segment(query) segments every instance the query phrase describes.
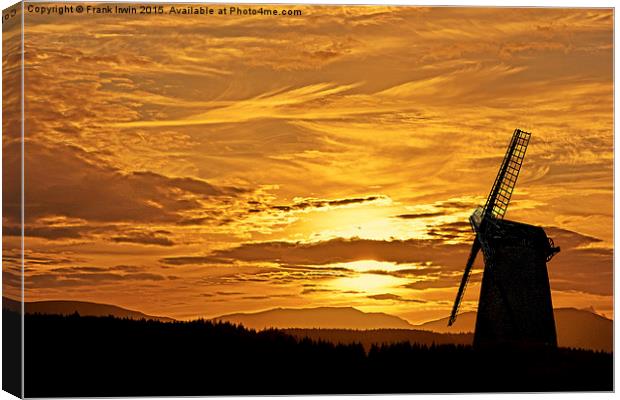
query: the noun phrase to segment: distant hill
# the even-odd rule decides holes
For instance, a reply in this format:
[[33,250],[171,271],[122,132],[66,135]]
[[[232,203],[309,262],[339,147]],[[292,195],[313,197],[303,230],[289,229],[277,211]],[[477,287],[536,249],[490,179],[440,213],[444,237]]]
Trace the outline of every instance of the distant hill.
[[555,317],[558,336],[559,346],[603,350],[609,352],[613,352],[613,321],[604,317],[586,310],[581,310],[573,308],[563,308],[555,310]]
[[474,330],[476,318],[476,312],[470,312],[472,311],[459,314],[455,322],[452,326],[448,326],[448,317],[443,318],[416,325],[417,329],[432,331],[442,333],[472,333]]
[[[221,316],[213,319],[242,325],[251,329],[279,328],[285,330],[294,336],[325,340],[334,343],[361,343],[368,349],[371,344],[392,343],[403,341],[424,344],[469,344],[472,340],[476,316],[476,312],[467,312],[459,315],[455,324],[451,327],[447,326],[448,317],[417,325],[413,325],[399,317],[383,313],[366,313],[351,307],[319,307],[315,308],[295,309],[280,308],[254,313],[240,313]],[[613,321],[588,310],[571,308],[560,308],[554,310],[559,346],[613,352]],[[25,303],[26,313],[71,315],[77,312],[82,316],[113,316],[119,318],[142,319],[151,319],[166,322],[174,321],[173,318],[148,315],[138,311],[130,310],[111,305],[79,301],[39,301]],[[20,303],[3,296],[3,308],[15,311],[20,311]]]
[[[302,309],[286,309],[280,308],[261,312],[232,314],[219,317],[214,320],[226,321],[254,329],[277,328],[282,329],[296,337],[306,337],[344,344],[359,342],[367,348],[374,343],[394,343],[401,341],[424,344],[442,344],[446,343],[463,344],[471,344],[476,318],[476,312],[467,312],[459,315],[455,324],[451,327],[447,326],[448,317],[414,326],[402,318],[382,313],[366,313],[351,307],[321,307]],[[581,310],[573,308],[560,308],[554,310],[559,346],[613,352],[613,321],[587,310]]]
[[[568,347],[601,350],[609,352],[613,352],[613,321],[588,310],[571,308],[559,308],[554,310],[554,314],[558,339],[558,345],[562,347]],[[474,332],[476,312],[466,312],[458,316],[455,324],[451,327],[447,326],[448,317],[415,326],[418,329],[427,330],[442,333]]]
[[299,339],[308,338],[317,341],[326,341],[335,344],[342,344],[346,345],[358,343],[362,344],[365,350],[368,352],[372,345],[388,345],[405,342],[415,343],[423,345],[437,345],[450,344],[471,345],[473,338],[473,333],[454,334],[450,333],[438,333],[430,331],[407,329],[383,329],[361,330],[339,329],[296,329],[282,329],[282,331]]
[[[119,318],[142,319],[150,319],[165,322],[170,322],[175,320],[168,317],[153,316],[137,311],[125,309],[117,306],[90,302],[78,301],[63,301],[45,301],[25,302],[25,309],[26,313],[70,315],[76,313],[82,316],[113,316]],[[3,296],[3,307],[13,311],[20,311],[21,307],[19,302]]]
[[213,319],[217,321],[224,321],[242,325],[248,328],[254,329],[277,328],[303,328],[310,329],[314,328],[331,329],[354,329],[358,330],[379,329],[411,329],[415,327],[402,318],[384,313],[366,313],[351,307],[319,307],[296,309],[280,308],[254,313],[240,313],[221,316]]
[[476,319],[476,312],[464,312],[466,313],[459,314],[455,322],[452,326],[448,326],[448,317],[430,321],[414,326],[417,329],[432,331],[442,333],[473,333]]

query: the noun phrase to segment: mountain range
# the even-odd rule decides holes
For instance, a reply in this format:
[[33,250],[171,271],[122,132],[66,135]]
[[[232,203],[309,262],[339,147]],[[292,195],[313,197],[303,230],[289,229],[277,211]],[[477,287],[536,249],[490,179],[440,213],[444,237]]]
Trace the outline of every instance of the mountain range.
[[[564,308],[556,308],[554,314],[558,343],[559,346],[565,347],[584,348],[597,350],[601,350],[609,352],[613,351],[613,321],[588,309]],[[466,312],[459,315],[455,323],[452,327],[447,327],[448,317],[432,321],[416,326],[417,329],[429,330],[440,333],[459,333],[474,332],[476,316],[476,312]]]
[[[286,309],[280,308],[254,313],[244,313],[225,315],[215,319],[240,324],[253,329],[275,328],[284,329],[300,337],[304,333],[314,338],[344,343],[358,341],[363,343],[371,341],[393,343],[396,337],[427,344],[433,343],[433,339],[414,332],[427,331],[437,334],[448,334],[452,336],[436,336],[434,343],[444,343],[448,339],[457,344],[471,343],[475,326],[476,312],[466,312],[459,315],[454,326],[448,327],[448,317],[416,325],[411,324],[402,318],[382,313],[366,313],[351,307],[322,307],[303,309]],[[554,309],[558,346],[598,350],[613,352],[613,321],[586,309],[566,308]],[[341,332],[348,330],[370,330],[374,332],[353,334]],[[388,331],[397,329],[409,331],[398,334]]]
[[[127,309],[112,305],[98,303],[79,301],[52,300],[50,301],[36,301],[24,303],[26,313],[52,314],[69,315],[76,313],[82,316],[113,316],[119,318],[142,319],[150,319],[165,322],[175,321],[172,318],[148,315],[141,312]],[[13,311],[20,312],[20,302],[4,297],[2,298],[3,307]]]
[[366,313],[351,307],[320,307],[316,308],[303,308],[299,309],[285,308],[279,308],[253,313],[239,313],[226,315],[215,318],[215,320],[241,324],[248,328],[254,329],[277,328],[301,328],[310,329],[314,328],[329,329],[352,329],[357,330],[380,329],[411,329],[415,327],[407,321],[399,317],[383,313]]
[[[448,317],[415,325],[399,317],[383,313],[367,313],[351,307],[319,307],[298,309],[286,308],[279,308],[252,313],[238,313],[220,316],[212,320],[243,325],[248,328],[255,329],[275,328],[284,330],[296,337],[307,337],[341,343],[361,342],[367,347],[374,343],[393,343],[399,341],[409,341],[423,344],[444,343],[469,344],[473,337],[476,316],[476,312],[467,312],[460,314],[452,327],[447,326]],[[559,346],[597,350],[613,352],[613,321],[590,310],[570,308],[559,308],[554,310]],[[38,301],[25,303],[26,313],[57,314],[67,315],[77,313],[83,316],[112,316],[120,318],[143,319],[151,319],[165,322],[174,321],[173,318],[148,315],[141,312],[106,304],[78,301]],[[3,307],[18,312],[21,308],[19,302],[3,297]]]

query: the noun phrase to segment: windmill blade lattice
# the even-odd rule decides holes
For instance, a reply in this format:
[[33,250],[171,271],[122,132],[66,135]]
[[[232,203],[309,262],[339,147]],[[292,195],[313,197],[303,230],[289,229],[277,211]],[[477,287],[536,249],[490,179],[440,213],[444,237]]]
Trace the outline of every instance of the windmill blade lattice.
[[530,140],[531,134],[516,128],[513,134],[511,141],[509,145],[484,208],[483,216],[491,216],[497,219],[503,219],[513,192],[522,165],[526,150]]

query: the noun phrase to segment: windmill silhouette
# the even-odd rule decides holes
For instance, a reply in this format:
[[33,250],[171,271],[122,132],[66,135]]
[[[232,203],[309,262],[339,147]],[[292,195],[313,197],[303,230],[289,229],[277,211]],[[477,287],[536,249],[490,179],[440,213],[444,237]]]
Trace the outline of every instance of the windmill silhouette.
[[449,326],[455,322],[477,254],[482,250],[485,263],[479,301],[474,338],[474,347],[503,344],[518,344],[558,346],[546,263],[560,250],[546,234],[541,227],[510,221],[503,219],[518,177],[531,135],[517,128],[514,132],[494,183],[485,205],[477,208],[469,218],[475,236],[449,320]]

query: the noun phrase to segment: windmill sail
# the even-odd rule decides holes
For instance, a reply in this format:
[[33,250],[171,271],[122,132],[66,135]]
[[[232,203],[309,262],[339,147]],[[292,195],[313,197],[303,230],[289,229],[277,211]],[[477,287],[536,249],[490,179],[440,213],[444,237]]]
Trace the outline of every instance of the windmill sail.
[[519,174],[530,138],[531,134],[516,128],[514,132],[491,191],[486,202],[483,213],[484,217],[489,216],[498,219],[503,219],[505,214]]
[[469,219],[476,234],[466,265],[462,279],[457,293],[448,324],[449,327],[455,322],[465,291],[471,272],[472,267],[476,257],[481,247],[486,247],[480,234],[479,231],[484,222],[487,218],[496,219],[503,219],[513,192],[520,171],[531,134],[519,129],[515,129],[507,150],[483,210],[477,209]]
[[478,238],[476,238],[473,243],[472,246],[465,269],[453,307],[448,323],[448,326],[451,326],[455,321],[458,314],[459,308],[470,276],[471,270],[477,254],[481,248]]

